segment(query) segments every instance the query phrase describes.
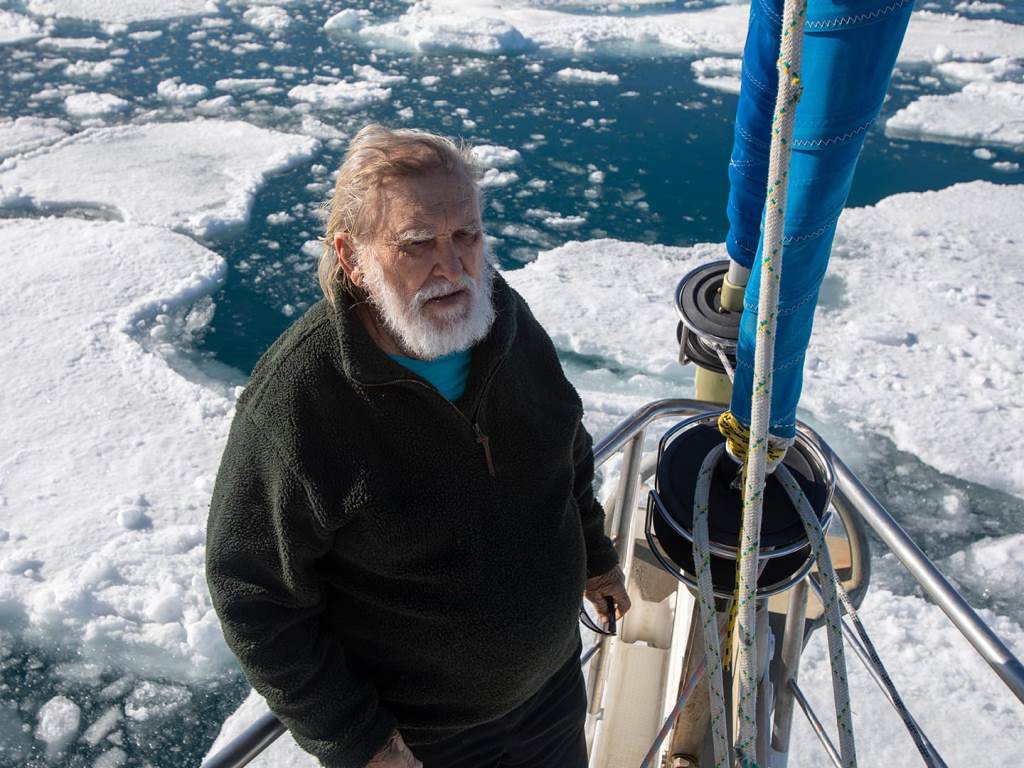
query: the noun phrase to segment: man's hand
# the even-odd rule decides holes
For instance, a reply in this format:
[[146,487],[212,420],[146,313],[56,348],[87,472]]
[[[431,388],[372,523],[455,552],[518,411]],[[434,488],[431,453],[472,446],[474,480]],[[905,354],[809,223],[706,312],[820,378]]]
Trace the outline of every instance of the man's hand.
[[605,598],[607,596],[611,597],[616,605],[616,618],[622,618],[631,606],[624,582],[624,574],[618,565],[607,573],[592,577],[586,581],[584,595],[594,606],[605,623],[609,622]]
[[423,764],[414,756],[405,743],[398,731],[394,730],[389,739],[364,768],[423,768]]

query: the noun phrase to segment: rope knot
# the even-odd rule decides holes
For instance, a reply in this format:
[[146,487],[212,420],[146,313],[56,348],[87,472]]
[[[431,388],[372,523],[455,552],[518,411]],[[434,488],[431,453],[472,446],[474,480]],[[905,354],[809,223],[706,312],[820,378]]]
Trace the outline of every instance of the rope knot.
[[[717,424],[719,432],[726,438],[726,450],[745,470],[750,446],[750,430],[730,411],[726,410],[719,416]],[[784,458],[789,447],[793,442],[793,438],[785,438],[769,435],[768,440],[766,473],[772,473]]]

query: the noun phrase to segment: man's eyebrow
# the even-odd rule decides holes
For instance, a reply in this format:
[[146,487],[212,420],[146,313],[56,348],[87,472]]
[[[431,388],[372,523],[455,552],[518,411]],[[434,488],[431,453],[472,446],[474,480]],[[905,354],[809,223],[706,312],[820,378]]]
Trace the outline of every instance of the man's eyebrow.
[[395,242],[400,245],[404,245],[419,242],[428,241],[434,238],[435,234],[432,230],[425,228],[409,229],[396,233],[394,237]]

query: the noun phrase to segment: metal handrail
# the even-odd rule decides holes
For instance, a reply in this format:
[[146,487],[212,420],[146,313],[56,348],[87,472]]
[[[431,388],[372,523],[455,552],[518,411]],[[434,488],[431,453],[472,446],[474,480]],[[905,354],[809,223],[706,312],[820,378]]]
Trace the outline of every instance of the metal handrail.
[[[892,516],[864,486],[850,469],[807,424],[798,423],[798,429],[813,438],[832,462],[836,476],[836,502],[853,510],[868,524],[903,564],[915,580],[946,614],[955,626],[1018,699],[1024,704],[1024,666],[953,587]],[[645,405],[611,430],[594,448],[595,470],[633,441],[626,469],[631,475],[637,472],[641,463],[642,443],[647,427],[654,421],[669,417],[687,417],[710,410],[710,404],[695,399],[676,398],[653,401]],[[201,768],[240,768],[252,760],[281,734],[285,729],[269,711],[204,764]],[[636,482],[627,480],[616,517],[634,514]],[[632,542],[620,541],[617,546],[631,546]],[[606,639],[602,637],[598,649],[604,648]],[[600,668],[602,653],[596,661]],[[794,693],[798,693],[796,686],[791,682]]]

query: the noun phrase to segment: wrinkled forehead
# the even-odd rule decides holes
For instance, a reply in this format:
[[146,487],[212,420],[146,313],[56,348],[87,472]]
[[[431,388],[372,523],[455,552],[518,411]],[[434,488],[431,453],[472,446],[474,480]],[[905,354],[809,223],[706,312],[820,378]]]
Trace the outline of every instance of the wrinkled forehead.
[[478,194],[474,182],[461,175],[442,170],[426,174],[407,177],[395,177],[385,180],[380,188],[378,197],[380,208],[379,230],[383,232],[393,232],[412,225],[443,228],[462,226],[469,223],[479,223],[480,217]]

